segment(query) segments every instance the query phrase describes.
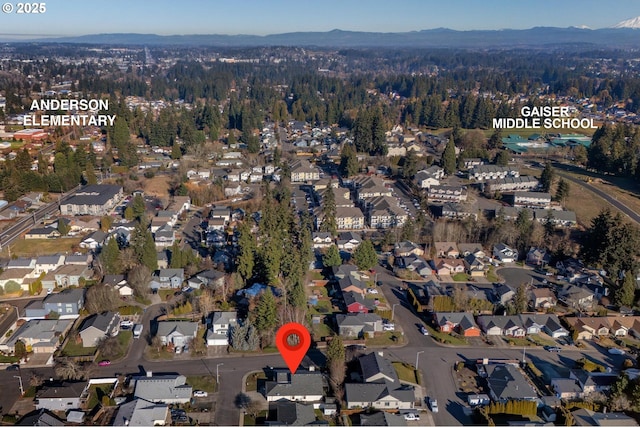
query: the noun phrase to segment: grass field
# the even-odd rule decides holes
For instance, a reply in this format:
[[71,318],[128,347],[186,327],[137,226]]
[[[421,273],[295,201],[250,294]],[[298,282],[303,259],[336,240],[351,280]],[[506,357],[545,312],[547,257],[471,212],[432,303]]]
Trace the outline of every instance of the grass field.
[[427,325],[427,329],[430,335],[434,337],[438,341],[442,343],[453,345],[468,345],[468,341],[466,339],[437,331],[431,327]]
[[419,384],[418,378],[415,370],[413,366],[402,362],[391,362],[398,376],[401,381],[405,381],[414,384]]
[[379,346],[398,345],[403,343],[404,339],[400,332],[389,332],[391,331],[382,333],[373,338],[367,338],[365,343],[369,346]]
[[72,356],[70,357],[79,356],[92,356],[96,351],[96,347],[83,347],[82,342],[76,342],[70,338],[64,348],[63,347],[62,354],[65,356]]
[[200,390],[205,391],[211,393],[215,392],[215,379],[210,376],[187,376],[187,384],[191,385],[194,390]]
[[168,198],[169,192],[169,175],[157,175],[152,178],[143,180],[143,183],[145,194],[149,194],[161,198]]
[[82,238],[80,237],[74,238],[44,239],[19,239],[8,245],[3,246],[3,250],[0,252],[0,256],[8,257],[10,249],[11,256],[24,257],[34,257],[59,253],[68,253],[81,251],[78,246]]
[[[570,192],[569,196],[565,202],[565,208],[575,212],[579,224],[585,226],[589,226],[592,218],[598,215],[605,205],[603,199],[587,189],[574,183],[570,182]],[[613,207],[611,207],[613,211],[618,212],[618,210]]]

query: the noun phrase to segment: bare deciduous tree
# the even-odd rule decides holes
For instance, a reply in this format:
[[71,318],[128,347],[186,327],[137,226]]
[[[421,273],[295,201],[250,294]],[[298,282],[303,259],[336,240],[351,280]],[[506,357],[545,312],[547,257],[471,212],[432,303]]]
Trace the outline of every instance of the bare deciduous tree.
[[95,285],[88,289],[85,300],[85,307],[90,314],[106,311],[116,311],[119,305],[119,295],[117,290],[111,286],[101,285]]

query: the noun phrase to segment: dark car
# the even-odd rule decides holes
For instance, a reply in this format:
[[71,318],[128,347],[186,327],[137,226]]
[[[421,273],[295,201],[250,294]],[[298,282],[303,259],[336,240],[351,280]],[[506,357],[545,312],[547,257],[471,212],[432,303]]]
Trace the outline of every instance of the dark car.
[[20,366],[16,364],[11,364],[13,365],[9,365],[6,369],[6,371],[18,371],[20,368]]

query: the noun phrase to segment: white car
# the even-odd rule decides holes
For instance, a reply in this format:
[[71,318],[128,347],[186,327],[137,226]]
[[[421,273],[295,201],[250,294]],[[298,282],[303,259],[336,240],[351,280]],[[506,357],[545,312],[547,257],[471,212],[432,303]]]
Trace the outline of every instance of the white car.
[[429,398],[428,402],[430,408],[433,413],[438,413],[438,404],[436,399]]
[[134,325],[133,321],[129,320],[125,320],[120,322],[120,328],[125,329],[131,329]]
[[395,325],[393,323],[383,324],[383,331],[394,331],[395,329]]
[[404,419],[408,421],[419,421],[420,419],[419,414],[415,413],[408,413],[404,414]]
[[193,397],[207,397],[208,395],[208,393],[206,391],[196,390],[194,391],[193,392]]
[[373,288],[368,288],[367,291],[367,293],[372,294],[379,294],[379,291],[377,289]]
[[428,330],[423,326],[421,326],[420,329],[420,331],[423,335],[428,336],[429,334]]

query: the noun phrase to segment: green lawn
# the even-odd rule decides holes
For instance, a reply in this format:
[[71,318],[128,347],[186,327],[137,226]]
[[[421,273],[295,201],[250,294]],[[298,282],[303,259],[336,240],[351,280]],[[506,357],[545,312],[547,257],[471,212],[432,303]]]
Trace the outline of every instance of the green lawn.
[[140,314],[144,311],[141,307],[137,306],[126,305],[118,308],[118,312],[123,316],[127,316],[136,314]]
[[488,270],[486,276],[487,280],[491,282],[497,282],[499,281],[499,277],[498,276],[495,272],[495,269],[492,265]]
[[310,306],[310,314],[328,314],[332,312],[333,308],[330,300],[326,299],[328,300],[319,300],[317,304],[314,306]]
[[257,391],[257,384],[260,379],[264,380],[267,378],[263,371],[259,373],[255,373],[251,374],[247,377],[247,381],[245,391],[249,392],[250,391]]
[[313,335],[316,340],[320,340],[323,337],[332,336],[333,332],[329,326],[323,323],[319,324],[316,324],[312,326],[312,331]]
[[392,364],[397,373],[400,380],[408,382],[414,384],[419,384],[419,380],[416,371],[413,366],[406,363],[400,362],[392,362]]
[[15,363],[19,362],[20,358],[16,356],[9,356],[1,354],[0,355],[0,363]]
[[532,334],[528,337],[532,340],[538,345],[541,346],[556,346],[557,344],[556,342],[550,339],[543,338],[543,337],[537,334]]
[[458,273],[454,275],[453,274],[452,279],[455,281],[465,282],[469,280],[469,275],[465,273]]
[[215,379],[211,376],[187,376],[187,383],[195,390],[200,390],[205,391],[211,393],[215,392]]
[[89,397],[87,403],[88,409],[92,409],[100,403],[102,402],[103,396],[109,396],[109,395],[113,389],[112,384],[103,384],[99,385],[92,385],[89,389]]
[[403,336],[399,332],[393,331],[388,331],[381,334],[377,334],[374,338],[367,338],[365,341],[368,346],[384,346],[402,344],[404,340]]
[[82,342],[76,342],[71,339],[69,339],[66,346],[63,348],[62,353],[63,356],[72,356],[70,357],[79,356],[90,356],[94,355],[96,351],[96,347],[83,347]]
[[[24,257],[33,257],[58,253],[75,252],[79,250],[79,244],[82,239],[81,237],[73,238],[41,239],[18,239],[11,243],[10,248],[11,252],[11,256]],[[8,257],[8,245],[5,245],[0,253],[0,255]]]
[[445,333],[437,331],[429,326],[427,326],[427,329],[432,336],[438,341],[442,343],[453,345],[468,345],[468,341],[462,337],[459,337]]
[[503,337],[503,338],[509,345],[519,347],[529,346],[533,346],[536,344],[524,338]]
[[162,301],[166,301],[169,299],[171,299],[176,291],[177,290],[171,289],[160,289],[159,291],[158,289],[158,294],[160,297]]
[[127,331],[120,331],[117,337],[121,347],[121,351],[113,359],[119,359],[125,356],[128,350],[131,341],[133,336],[133,331],[125,330]]

